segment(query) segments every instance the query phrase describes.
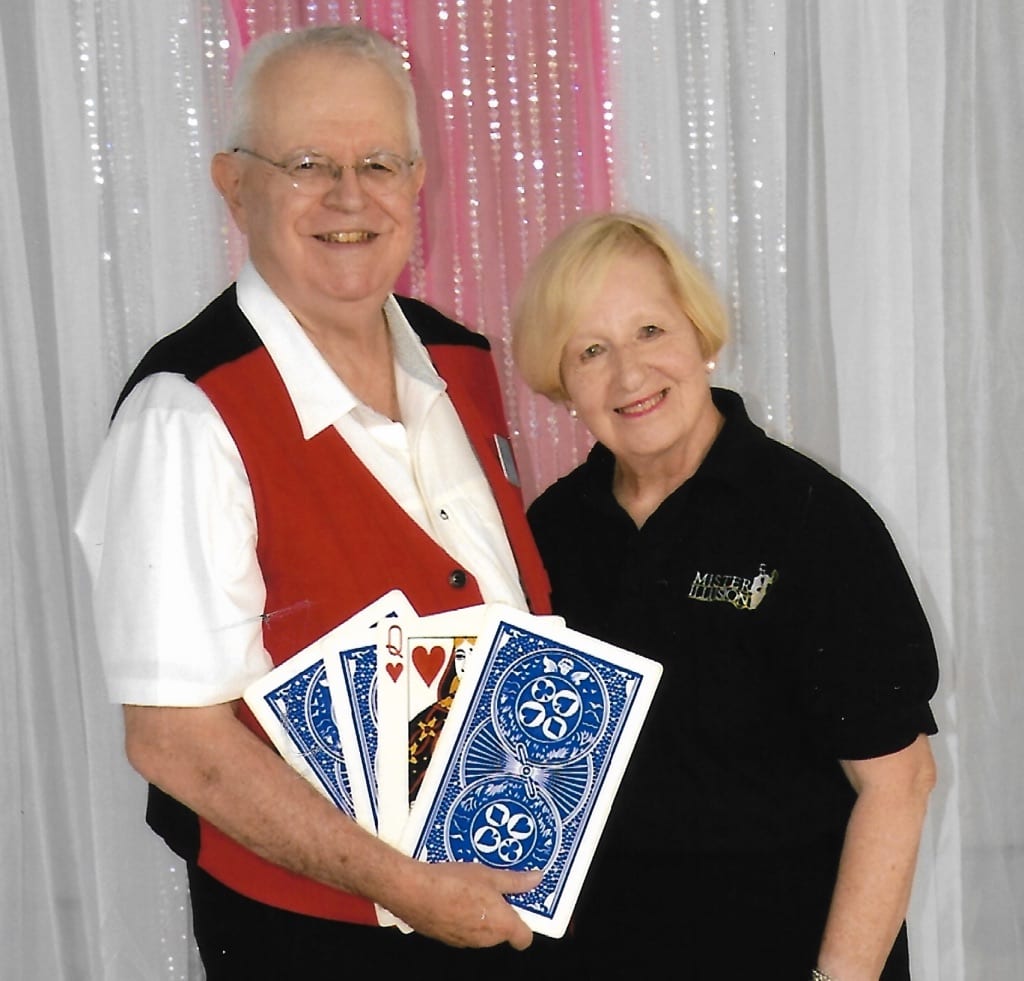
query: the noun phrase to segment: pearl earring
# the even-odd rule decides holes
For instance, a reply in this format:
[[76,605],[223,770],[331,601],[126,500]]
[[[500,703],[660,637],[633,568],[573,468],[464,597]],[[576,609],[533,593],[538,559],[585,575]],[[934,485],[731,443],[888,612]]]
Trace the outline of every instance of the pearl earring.
[[575,407],[571,405],[567,407],[569,415],[573,419],[577,419],[578,415],[577,411]]
[[714,371],[716,367],[716,361],[710,358],[706,363],[706,369],[709,374]]

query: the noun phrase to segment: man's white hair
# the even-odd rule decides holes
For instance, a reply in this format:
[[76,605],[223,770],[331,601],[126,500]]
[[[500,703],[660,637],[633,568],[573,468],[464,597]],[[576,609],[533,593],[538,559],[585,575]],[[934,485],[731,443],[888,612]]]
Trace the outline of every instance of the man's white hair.
[[234,79],[232,108],[225,149],[230,150],[247,145],[252,138],[257,109],[254,100],[256,84],[264,68],[279,57],[298,55],[305,51],[328,50],[351,59],[363,58],[380,66],[396,83],[406,104],[406,125],[412,158],[418,158],[422,152],[415,95],[407,65],[398,47],[375,31],[358,24],[349,24],[306,28],[291,32],[276,32],[263,35],[249,46]]

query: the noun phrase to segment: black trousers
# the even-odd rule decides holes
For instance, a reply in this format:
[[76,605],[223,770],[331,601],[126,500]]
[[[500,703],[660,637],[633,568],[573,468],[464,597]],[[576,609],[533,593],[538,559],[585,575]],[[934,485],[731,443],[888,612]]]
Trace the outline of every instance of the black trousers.
[[[577,959],[585,978],[623,978],[672,977],[674,981],[709,981],[713,979],[776,981],[807,981],[816,962],[835,879],[838,847],[827,846],[789,851],[697,853],[624,858],[606,856],[593,867],[575,912],[574,939]],[[910,981],[905,926],[892,950],[880,981]]]
[[275,981],[321,977],[353,977],[352,972],[378,972],[381,979],[409,977],[498,981],[503,978],[565,979],[574,946],[537,935],[528,951],[519,952],[506,945],[483,949],[456,949],[416,934],[404,934],[396,928],[369,927],[300,915],[261,904],[230,890],[202,870],[189,865],[189,881],[195,934],[208,981]]
[[[813,966],[827,907],[808,894],[807,863],[773,863],[752,870],[747,855],[734,868],[719,855],[704,870],[692,861],[667,860],[658,867],[605,863],[595,883],[603,888],[586,890],[569,934],[557,941],[536,934],[532,946],[522,953],[505,945],[479,950],[455,949],[428,938],[390,928],[367,927],[300,915],[269,907],[233,892],[197,867],[189,867],[194,930],[209,981],[258,981],[313,977],[330,970],[332,978],[353,971],[380,972],[383,977],[424,976],[465,981],[615,979],[673,978],[679,981],[742,981],[753,976],[765,981],[806,981]],[[896,943],[880,981],[910,981],[905,927]],[[767,893],[783,888],[786,902],[766,902],[746,886],[755,878],[777,879]],[[674,882],[670,895],[657,883]]]

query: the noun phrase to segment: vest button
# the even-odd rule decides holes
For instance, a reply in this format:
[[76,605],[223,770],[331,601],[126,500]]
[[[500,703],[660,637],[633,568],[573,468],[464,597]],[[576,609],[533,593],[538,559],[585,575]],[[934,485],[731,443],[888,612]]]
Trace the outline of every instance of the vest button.
[[455,569],[449,574],[448,581],[452,587],[460,589],[466,585],[467,579],[467,575],[465,571],[461,569]]

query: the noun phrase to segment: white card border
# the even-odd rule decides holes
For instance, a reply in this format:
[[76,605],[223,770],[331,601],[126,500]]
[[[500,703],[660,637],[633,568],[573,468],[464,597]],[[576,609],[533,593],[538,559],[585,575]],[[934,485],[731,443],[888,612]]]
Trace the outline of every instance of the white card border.
[[[334,703],[337,697],[337,691],[330,676],[329,665],[325,661],[322,650],[315,644],[295,654],[249,685],[244,691],[242,697],[260,726],[282,758],[308,781],[327,799],[337,806],[316,770],[310,765],[289,731],[266,701],[266,696],[285,682],[317,665],[322,665],[325,669],[332,705],[332,714],[337,725],[339,713]],[[346,776],[352,793],[352,778],[340,725],[339,737]],[[358,819],[356,813],[347,816]],[[355,808],[355,797],[353,793],[353,807]]]
[[474,704],[476,691],[493,655],[494,640],[505,623],[595,656],[639,675],[640,681],[629,713],[622,727],[594,801],[591,815],[575,845],[575,854],[556,905],[548,916],[515,905],[515,896],[509,900],[520,916],[534,932],[554,938],[563,936],[568,926],[609,812],[662,674],[662,664],[552,622],[549,618],[535,617],[510,607],[496,606],[488,614],[478,637],[477,657],[468,665],[409,817],[401,844],[405,853],[419,858],[436,799],[448,770],[451,755],[462,727]]

